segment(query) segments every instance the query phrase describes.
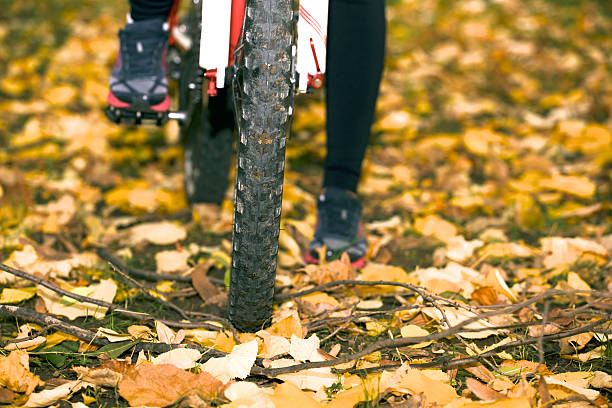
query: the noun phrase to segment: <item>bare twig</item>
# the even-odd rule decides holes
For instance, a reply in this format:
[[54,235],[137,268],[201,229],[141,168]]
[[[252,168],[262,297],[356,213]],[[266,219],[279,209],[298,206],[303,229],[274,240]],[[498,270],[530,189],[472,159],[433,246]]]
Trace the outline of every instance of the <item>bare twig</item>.
[[[331,367],[353,361],[380,350],[384,349],[408,346],[409,345],[429,341],[435,341],[455,334],[461,331],[463,326],[468,324],[469,319],[453,327],[442,331],[425,336],[411,337],[392,339],[386,339],[372,344],[356,353],[338,358],[333,360],[320,362],[309,362],[285,367],[269,369],[259,368],[253,374],[260,374],[274,377],[281,374],[296,372],[312,368]],[[539,338],[531,338],[529,339],[519,340],[500,345],[488,351],[475,356],[457,359],[444,359],[424,365],[432,367],[437,366],[448,368],[459,366],[477,361],[485,357],[488,357],[496,354],[503,350],[523,345],[532,344],[537,342]],[[590,331],[596,327],[605,323],[607,319],[602,319],[569,331],[544,336],[542,340],[557,340],[563,338]],[[608,315],[609,320],[612,315]]]
[[105,338],[98,337],[95,333],[63,321],[57,318],[18,306],[4,305],[0,305],[0,315],[15,317],[42,325],[53,326],[61,331],[74,336],[86,342],[99,346],[105,345],[109,343]]
[[[149,314],[140,312],[136,312],[119,307],[111,303],[107,302],[101,300],[80,295],[65,290],[43,279],[32,275],[18,269],[13,268],[1,263],[0,264],[0,270],[7,272],[24,279],[31,281],[49,289],[54,292],[78,301],[83,303],[87,303],[96,305],[121,314],[128,317],[141,321],[148,321],[157,320],[171,327],[190,328],[206,328],[212,330],[221,330],[222,328],[216,325],[205,323],[181,322],[157,318]],[[226,320],[225,319],[215,317],[210,319],[222,322]]]
[[[189,319],[188,315],[183,309],[171,302],[164,299],[163,297],[164,295],[155,289],[148,287],[134,279],[119,269],[109,262],[110,265],[113,270],[131,283],[140,289],[144,296],[154,301],[158,302],[167,307],[175,311],[181,315],[184,319]],[[155,292],[159,296],[152,296],[149,291]]]
[[191,276],[181,276],[157,273],[129,266],[117,257],[113,255],[104,247],[98,247],[96,251],[99,257],[113,265],[115,268],[125,272],[126,274],[153,281],[162,280],[166,280],[184,282],[191,282]]

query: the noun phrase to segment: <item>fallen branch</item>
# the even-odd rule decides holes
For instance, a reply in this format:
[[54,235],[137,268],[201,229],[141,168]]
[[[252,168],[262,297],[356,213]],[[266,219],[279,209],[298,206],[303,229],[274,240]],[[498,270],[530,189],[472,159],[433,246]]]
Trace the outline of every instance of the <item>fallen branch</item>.
[[[7,272],[24,279],[31,281],[44,287],[54,292],[78,301],[82,303],[87,303],[106,308],[109,310],[140,321],[152,321],[157,320],[171,327],[188,328],[205,328],[211,330],[222,330],[222,327],[207,323],[180,322],[157,318],[147,313],[137,312],[122,308],[108,302],[93,298],[76,294],[65,290],[41,278],[37,277],[15,268],[0,263],[0,270]],[[209,319],[221,322],[219,323],[227,322],[225,319],[214,316]]]
[[[304,370],[313,368],[330,367],[350,362],[359,359],[382,349],[397,348],[419,343],[431,341],[436,341],[457,334],[462,331],[463,325],[472,319],[468,319],[456,326],[442,331],[425,336],[411,337],[392,339],[387,339],[374,343],[358,352],[332,360],[319,362],[308,362],[280,368],[264,368],[258,367],[254,374],[258,374],[275,377],[281,374],[298,372]],[[492,356],[506,349],[529,344],[537,343],[540,337],[519,340],[500,345],[486,352],[472,357],[457,359],[442,359],[438,361],[429,363],[424,363],[421,367],[437,367],[450,368],[459,366],[478,361],[483,358]],[[545,341],[550,341],[568,337],[578,334],[590,331],[596,327],[606,323],[612,316],[612,314],[607,316],[607,319],[602,319],[569,331],[548,335],[541,337]],[[496,327],[490,327],[492,331]]]
[[[123,262],[121,259],[113,255],[104,247],[98,247],[96,251],[99,257],[106,261],[118,270],[120,270],[129,275],[153,281],[165,280],[191,283],[192,281],[191,276],[185,276],[165,274],[132,267]],[[221,286],[225,286],[225,281],[211,277],[207,278],[213,283]]]
[[44,326],[51,326],[63,332],[74,336],[84,341],[98,346],[102,346],[110,343],[107,339],[97,336],[96,333],[90,331],[71,324],[57,318],[25,308],[17,306],[5,305],[0,305],[0,315],[4,316],[15,317]]
[[96,251],[99,257],[108,262],[117,269],[123,271],[129,275],[153,281],[166,280],[184,282],[191,282],[191,276],[181,276],[158,273],[132,267],[126,264],[121,259],[111,254],[105,247],[98,247]]

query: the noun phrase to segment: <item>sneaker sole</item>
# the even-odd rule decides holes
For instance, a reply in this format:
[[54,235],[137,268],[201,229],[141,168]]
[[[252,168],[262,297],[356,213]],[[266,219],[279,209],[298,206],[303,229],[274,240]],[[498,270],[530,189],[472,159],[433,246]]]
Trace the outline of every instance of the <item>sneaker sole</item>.
[[[107,103],[117,108],[124,109],[129,109],[131,105],[129,103],[119,100],[113,93],[109,91],[107,99]],[[166,95],[165,99],[160,103],[156,105],[150,106],[150,110],[158,112],[168,111],[170,108],[170,100],[169,95]]]
[[[319,264],[319,260],[308,253],[304,254],[304,259],[305,263],[310,264],[314,264],[318,265]],[[352,262],[351,263],[352,266],[358,269],[362,268],[365,266],[366,262],[365,258],[361,258],[357,260]]]

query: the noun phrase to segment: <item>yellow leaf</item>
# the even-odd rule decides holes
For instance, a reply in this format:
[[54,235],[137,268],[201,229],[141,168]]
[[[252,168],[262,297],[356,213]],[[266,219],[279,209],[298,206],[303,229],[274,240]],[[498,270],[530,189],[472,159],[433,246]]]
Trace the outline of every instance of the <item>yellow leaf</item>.
[[288,407],[311,408],[320,408],[323,406],[309,393],[303,391],[291,383],[286,382],[277,386],[274,390],[274,394],[269,397],[276,407]]
[[[568,131],[568,138],[565,143],[565,147],[569,150],[576,151],[580,151],[584,153],[596,153],[602,149],[608,147],[612,142],[612,135],[609,129],[603,126],[596,124],[590,124],[585,127],[579,133],[572,130],[571,135]],[[564,130],[569,130],[566,125]]]
[[432,236],[443,242],[446,242],[457,235],[457,228],[451,223],[435,215],[428,215],[427,217],[421,218],[417,218],[414,222],[414,229],[421,234],[427,236]]
[[290,338],[294,335],[300,338],[303,338],[303,329],[299,318],[296,310],[295,312],[285,317],[266,329],[267,332],[273,335],[281,336],[286,338]]
[[391,387],[401,392],[406,391],[413,395],[423,394],[429,404],[434,403],[440,405],[448,404],[458,398],[454,388],[444,382],[433,379],[426,375],[421,371],[407,366],[402,366],[396,373],[401,376],[399,382]]
[[52,347],[64,341],[79,341],[77,340],[79,339],[72,335],[59,331],[57,331],[46,337],[46,342],[44,348],[44,349]]
[[473,153],[486,156],[490,152],[499,150],[500,145],[505,144],[505,137],[502,135],[488,129],[470,129],[464,133],[463,137],[466,148]]
[[340,306],[340,303],[334,298],[324,293],[320,292],[316,292],[299,298],[300,303],[306,306],[307,310],[313,313],[319,313],[327,310],[331,310],[336,308]]
[[596,186],[588,177],[582,176],[570,176],[556,175],[547,179],[543,179],[539,181],[539,186],[542,188],[553,190],[576,196],[583,198],[589,198],[593,196],[596,190]]
[[29,287],[25,288],[20,288],[16,289],[10,288],[4,288],[0,296],[0,304],[7,304],[18,303],[31,298],[35,296],[36,292],[36,287]]
[[7,357],[0,356],[0,385],[16,392],[24,393],[27,395],[31,394],[37,386],[41,386],[45,384],[40,378],[29,371],[29,360],[28,353],[23,350],[12,351]]
[[581,279],[579,275],[575,272],[570,271],[568,274],[567,283],[571,288],[578,290],[583,290],[587,291],[591,290],[590,286],[583,280]]
[[570,264],[578,260],[584,254],[593,254],[605,258],[608,256],[608,251],[601,245],[593,241],[581,238],[546,237],[540,240],[542,246],[542,250],[550,253],[543,261],[544,266],[551,269],[560,265]]
[[[409,337],[419,337],[428,336],[429,332],[416,325],[407,325],[400,329],[401,336],[404,338]],[[408,347],[415,348],[423,348],[429,346],[433,341],[429,341],[427,342],[423,342],[414,344]]]
[[531,408],[531,400],[525,396],[514,398],[504,398],[489,402],[473,401],[466,398],[461,398],[451,402],[443,408]]
[[75,99],[78,94],[77,90],[73,87],[68,85],[60,85],[49,89],[43,92],[43,98],[52,105],[58,106],[62,106],[66,105],[70,103]]

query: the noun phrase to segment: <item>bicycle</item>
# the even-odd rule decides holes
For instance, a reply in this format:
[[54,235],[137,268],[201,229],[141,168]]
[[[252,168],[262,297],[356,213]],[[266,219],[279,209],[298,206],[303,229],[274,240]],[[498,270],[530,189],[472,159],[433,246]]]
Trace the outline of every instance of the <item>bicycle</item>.
[[287,135],[290,130],[295,95],[324,85],[328,0],[301,0],[297,8],[293,0],[191,0],[187,18],[179,22],[177,18],[178,0],[171,14],[171,47],[168,54],[170,77],[178,82],[178,96],[179,110],[174,112],[149,112],[127,111],[109,107],[106,114],[116,122],[141,123],[148,120],[160,125],[171,119],[179,120],[185,147],[185,191],[191,203],[220,203],[225,193],[230,166],[234,134],[238,135],[237,147],[232,257],[229,297],[229,318],[236,328],[242,331],[256,331],[268,325],[272,313],[281,211]]

